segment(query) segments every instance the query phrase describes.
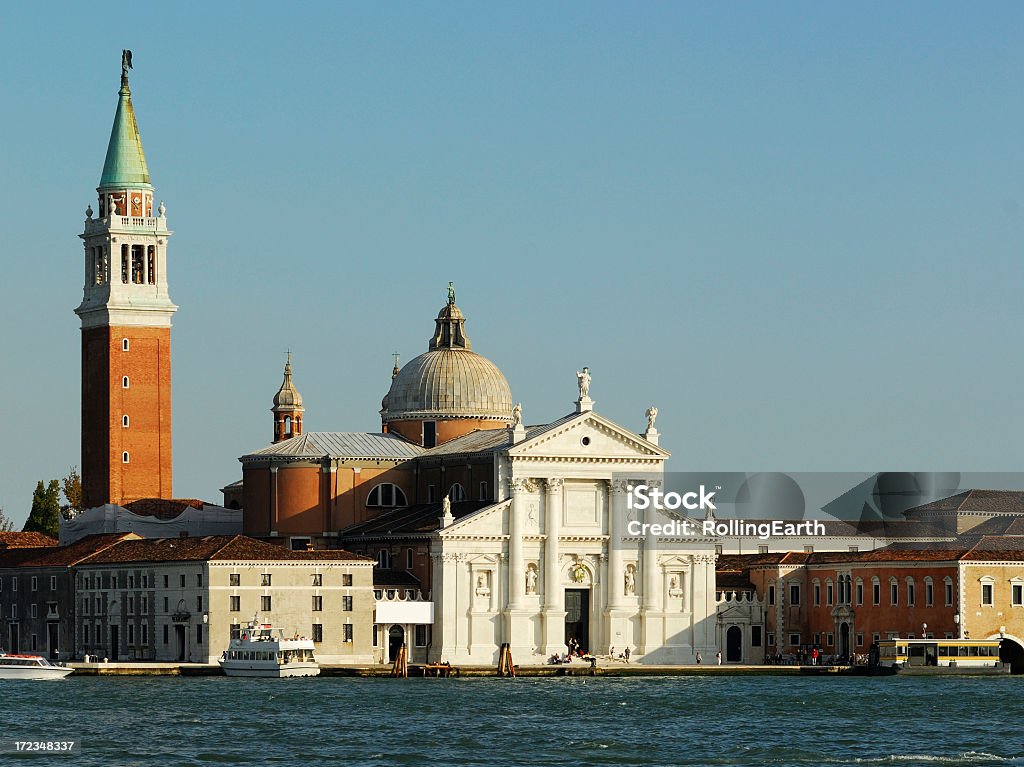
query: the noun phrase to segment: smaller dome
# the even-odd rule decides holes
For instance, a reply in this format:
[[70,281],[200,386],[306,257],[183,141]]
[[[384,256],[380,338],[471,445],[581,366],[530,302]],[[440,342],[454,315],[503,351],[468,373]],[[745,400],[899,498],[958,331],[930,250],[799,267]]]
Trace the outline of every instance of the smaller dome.
[[284,377],[283,382],[279,390],[273,398],[274,410],[288,410],[301,409],[303,401],[301,395],[294,385],[292,377],[292,370],[289,353],[287,361],[284,370]]

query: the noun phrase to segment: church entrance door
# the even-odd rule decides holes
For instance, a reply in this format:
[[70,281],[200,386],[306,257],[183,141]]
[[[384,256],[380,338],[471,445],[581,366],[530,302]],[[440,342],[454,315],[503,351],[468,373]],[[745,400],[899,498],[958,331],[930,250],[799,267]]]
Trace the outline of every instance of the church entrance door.
[[566,611],[565,624],[565,641],[568,646],[570,639],[574,639],[578,642],[580,650],[590,651],[589,623],[590,613],[590,589],[565,589],[565,607]]

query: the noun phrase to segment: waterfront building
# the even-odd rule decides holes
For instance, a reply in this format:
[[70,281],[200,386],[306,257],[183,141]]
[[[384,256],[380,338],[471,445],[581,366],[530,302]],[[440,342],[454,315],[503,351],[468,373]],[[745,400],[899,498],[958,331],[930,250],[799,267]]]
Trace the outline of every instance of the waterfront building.
[[[225,500],[244,497],[245,532],[290,546],[343,546],[376,559],[378,661],[386,662],[406,643],[412,659],[491,665],[506,641],[518,662],[537,662],[566,651],[569,639],[598,654],[629,650],[640,663],[692,663],[698,651],[712,658],[716,645],[713,539],[685,539],[660,547],[621,537],[627,521],[626,486],[630,476],[660,482],[669,453],[660,446],[652,407],[645,432],[635,433],[596,413],[590,395],[590,370],[577,371],[578,396],[573,412],[550,422],[527,426],[499,367],[474,351],[452,289],[436,318],[427,351],[395,370],[381,409],[382,433],[302,432],[299,397],[289,359],[274,405],[274,442],[242,457],[243,481],[225,488]],[[281,404],[294,408],[282,417]]]
[[128,533],[89,536],[67,546],[57,546],[55,541],[44,536],[50,545],[14,547],[0,550],[0,617],[3,627],[0,637],[0,647],[11,653],[28,652],[43,654],[52,659],[70,660],[75,657],[75,631],[76,601],[72,570],[80,561],[122,540],[135,537]]
[[909,510],[906,516],[912,521],[938,517],[936,527],[961,531],[949,539],[895,543],[870,551],[826,552],[795,552],[721,556],[717,564],[719,580],[745,578],[766,603],[766,655],[792,655],[817,645],[824,654],[842,657],[867,653],[872,644],[891,638],[1003,638],[1004,658],[1024,671],[1024,493],[972,490]]
[[253,617],[285,632],[313,639],[318,659],[323,663],[364,664],[372,661],[374,595],[372,588],[372,560],[342,550],[298,551],[237,535],[124,540],[76,564],[75,582],[78,605],[77,642],[80,652],[111,660],[142,660],[214,663],[230,642]]

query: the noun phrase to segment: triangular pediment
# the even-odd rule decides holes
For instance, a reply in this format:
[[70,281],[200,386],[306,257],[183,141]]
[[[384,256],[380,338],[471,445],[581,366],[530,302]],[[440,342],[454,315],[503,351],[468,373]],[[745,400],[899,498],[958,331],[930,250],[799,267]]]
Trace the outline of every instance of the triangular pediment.
[[480,536],[490,537],[503,535],[506,526],[505,521],[506,511],[510,504],[508,499],[483,508],[462,518],[445,528],[439,531],[441,537]]
[[556,422],[552,427],[509,448],[508,454],[513,457],[615,459],[665,460],[670,456],[669,452],[596,413],[590,411]]

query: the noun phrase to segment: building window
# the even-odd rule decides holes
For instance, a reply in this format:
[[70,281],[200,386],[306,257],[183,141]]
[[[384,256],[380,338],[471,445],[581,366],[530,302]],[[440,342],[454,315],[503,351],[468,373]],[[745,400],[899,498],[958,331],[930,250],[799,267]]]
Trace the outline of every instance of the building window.
[[312,576],[312,586],[317,587],[322,587],[322,573],[313,573]]
[[422,425],[423,446],[429,449],[437,445],[437,430],[435,421],[424,421]]
[[406,548],[406,570],[412,570],[414,566],[414,553],[412,548]]
[[134,575],[127,575],[127,589],[135,589],[135,579]]
[[767,639],[767,645],[770,647],[774,647],[776,643],[775,636],[774,634],[768,634]]
[[38,618],[38,608],[37,604],[32,603],[30,607],[30,618],[34,619]]
[[800,647],[801,641],[800,634],[789,634],[789,642],[790,646],[796,647]]
[[953,606],[953,586],[952,579],[947,576],[944,580],[945,606],[949,607]]
[[427,503],[434,503],[436,499],[436,486],[430,483],[427,487]]
[[862,633],[858,633],[855,635],[856,641],[856,645],[860,647],[864,646],[864,636]]
[[876,578],[872,578],[872,605],[880,605],[880,581]]
[[805,546],[804,544],[803,551],[806,553],[813,553],[814,549],[814,546],[810,544],[806,544]]
[[790,605],[800,605],[800,586],[797,584],[790,584]]
[[353,642],[353,624],[343,624],[343,642],[348,643]]
[[12,586],[12,591],[18,591],[18,577],[16,576],[12,576],[11,580]]
[[825,645],[829,647],[833,646],[834,642],[834,635],[831,633],[826,633],[826,640]]
[[862,580],[858,579],[856,583],[856,604],[861,607],[864,603],[864,585]]
[[267,595],[263,595],[261,598],[261,610],[265,612],[270,612],[272,609],[272,605],[271,596]]
[[268,573],[261,573],[261,586],[266,587],[270,587],[272,584],[272,574]]
[[907,605],[911,607],[915,605],[916,593],[916,588],[915,583],[912,579],[908,579],[906,584],[907,588]]
[[235,587],[240,586],[240,573],[233,573],[229,575],[229,585]]
[[234,623],[229,625],[229,640],[236,640],[240,639],[241,633],[241,624]]
[[859,550],[859,546],[855,545],[851,545],[847,548],[849,552],[858,552]]
[[169,598],[164,596],[163,601],[163,610],[164,614],[169,612]]
[[751,627],[751,647],[760,647],[762,644],[762,627],[756,625]]
[[183,574],[179,574],[179,578],[180,588],[185,588],[186,586],[186,575],[182,573]]
[[769,551],[769,546],[767,545],[759,545],[758,548],[758,553],[761,554],[767,554]]
[[775,596],[775,587],[772,583],[768,588],[768,605],[775,605],[776,601]]
[[49,587],[51,591],[56,590],[57,586],[57,576],[50,576],[49,583]]
[[994,604],[993,595],[993,583],[982,583],[981,592],[981,601],[983,606],[991,606]]
[[229,596],[229,608],[231,612],[240,612],[240,596]]
[[322,611],[322,596],[318,595],[312,595],[312,611],[317,612]]
[[203,644],[203,624],[196,624],[196,641],[199,646]]
[[122,427],[124,428],[128,428],[130,424],[130,420],[128,415],[126,414],[122,416]]
[[893,579],[890,583],[890,603],[894,606],[898,604],[898,583]]
[[1024,606],[1024,584],[1017,583],[1013,583],[1011,588],[1012,596],[1012,606]]
[[148,613],[148,596],[140,596],[140,609],[141,613],[146,614]]
[[821,646],[821,637],[820,633],[814,633],[812,638],[814,646]]
[[135,627],[133,623],[129,623],[127,627],[127,641],[129,645],[134,645],[135,643],[134,629]]
[[164,589],[169,588],[169,575],[165,574],[164,576],[163,574],[163,585]]
[[128,338],[122,338],[122,351],[127,352],[130,350],[130,343]]
[[123,453],[122,451],[122,463],[125,464],[129,464],[130,462],[130,456],[128,451],[124,451]]
[[876,632],[872,634],[872,642],[877,645],[881,640],[881,634]]
[[826,605],[830,606],[833,605],[834,599],[834,587],[832,581],[827,581],[826,586]]
[[926,578],[925,583],[925,602],[926,606],[930,607],[934,605],[934,586],[931,578]]
[[812,591],[813,597],[813,603],[815,607],[819,607],[821,604],[821,588],[820,583],[814,583]]
[[144,574],[141,577],[141,587],[143,588],[147,588],[148,586],[148,575]]
[[722,544],[716,544],[715,547],[715,554],[717,555],[721,555],[723,554],[724,548]]
[[466,493],[464,487],[459,483],[454,483],[450,488],[448,492],[448,498],[452,503],[466,501]]
[[323,625],[318,623],[312,625],[312,641],[318,643],[323,641]]
[[416,624],[414,631],[415,636],[414,641],[416,647],[425,647],[427,643],[426,639],[427,635],[426,629],[426,625],[422,624]]
[[352,574],[346,573],[342,575],[342,586],[353,586],[353,578]]
[[488,500],[488,483],[485,481],[481,481],[479,484],[479,493],[478,500],[483,501]]
[[404,491],[399,487],[392,483],[382,483],[375,486],[369,493],[366,504],[367,507],[393,508],[398,507],[404,507],[408,505]]
[[122,389],[126,389],[130,388],[130,384],[129,377],[127,376],[123,376],[122,379]]
[[38,576],[31,576],[30,583],[30,590],[34,592],[38,590]]
[[203,585],[203,578],[202,573],[198,573],[196,576],[196,585],[201,588]]
[[389,551],[385,549],[381,549],[378,553],[377,562],[377,567],[381,569],[391,569],[391,556]]
[[166,623],[163,626],[163,644],[169,644],[169,627]]
[[342,610],[348,612],[353,611],[353,597],[350,595],[346,595],[342,597]]
[[197,613],[201,613],[203,609],[203,598],[200,594],[196,598],[196,609]]

